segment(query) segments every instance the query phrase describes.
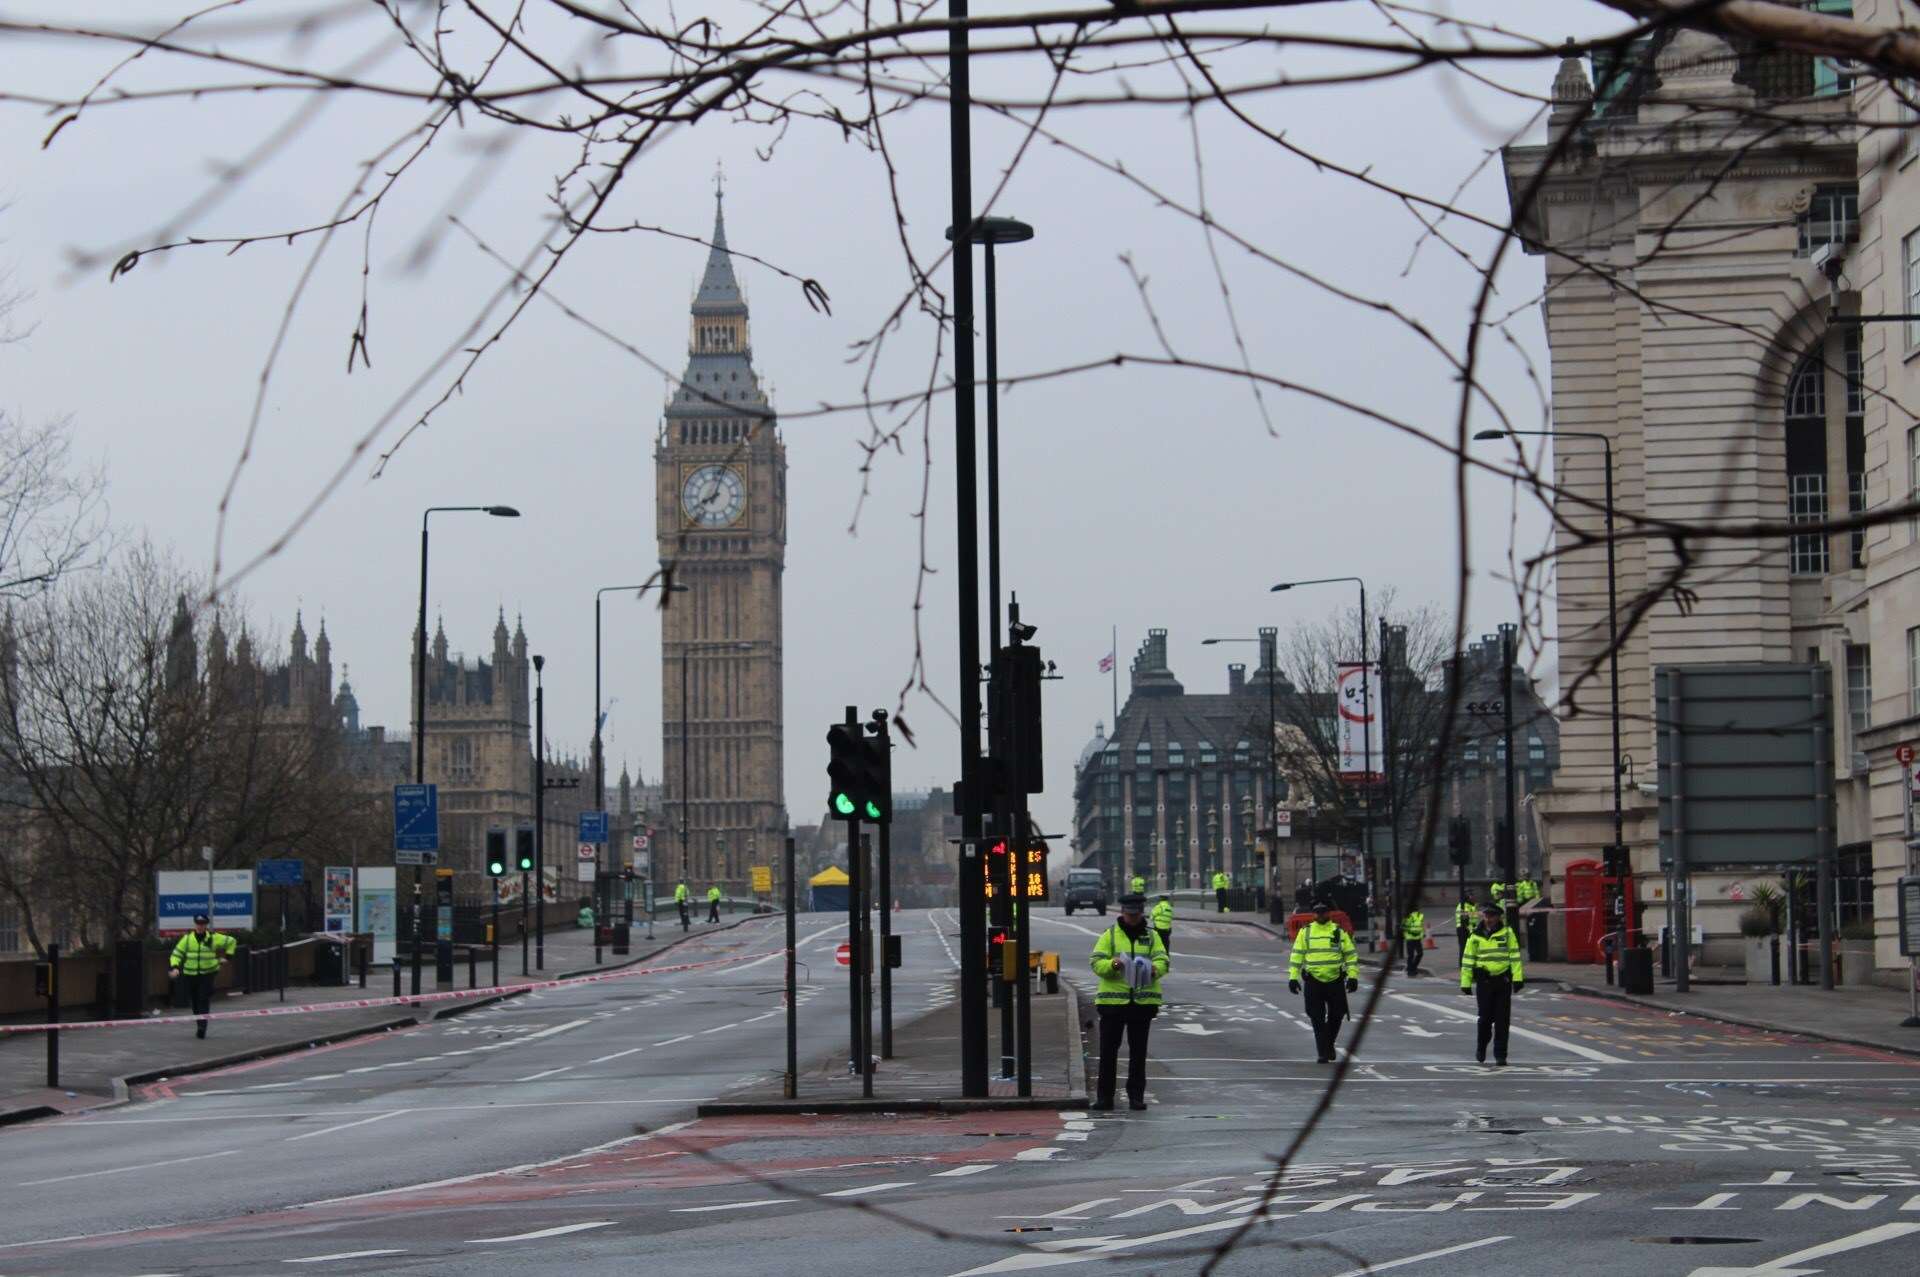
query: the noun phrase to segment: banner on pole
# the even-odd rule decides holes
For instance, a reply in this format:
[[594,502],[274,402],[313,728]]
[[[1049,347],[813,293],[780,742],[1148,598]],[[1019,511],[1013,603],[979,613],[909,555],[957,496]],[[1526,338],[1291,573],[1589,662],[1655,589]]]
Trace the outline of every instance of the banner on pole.
[[329,933],[340,933],[348,931],[352,927],[354,894],[353,883],[353,869],[349,867],[326,866],[323,870],[323,908],[324,930]]
[[1339,755],[1338,769],[1341,779],[1375,784],[1383,780],[1386,724],[1382,712],[1382,666],[1378,663],[1341,662],[1338,666],[1336,692],[1336,745]]
[[162,935],[177,935],[192,929],[194,915],[208,913],[214,930],[247,930],[254,926],[254,875],[251,869],[233,870],[214,870],[158,871],[156,876],[157,928]]

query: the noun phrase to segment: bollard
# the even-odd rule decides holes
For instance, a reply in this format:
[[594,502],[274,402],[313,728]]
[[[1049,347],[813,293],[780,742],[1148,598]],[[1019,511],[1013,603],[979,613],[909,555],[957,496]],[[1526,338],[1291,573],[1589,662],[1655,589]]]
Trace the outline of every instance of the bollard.
[[478,970],[477,950],[470,945],[467,950],[469,973],[469,989],[478,988],[477,974]]
[[363,990],[367,987],[369,962],[370,958],[370,945],[363,947],[356,945],[357,955],[359,959],[359,986]]
[[400,958],[397,945],[392,963],[393,975],[393,996],[397,998],[401,996],[402,979]]
[[[58,944],[49,944],[46,949],[48,960],[48,999],[47,1024],[58,1025],[60,1021],[59,968],[60,953]],[[47,1084],[50,1089],[59,1089],[59,1029],[52,1029],[47,1034]]]

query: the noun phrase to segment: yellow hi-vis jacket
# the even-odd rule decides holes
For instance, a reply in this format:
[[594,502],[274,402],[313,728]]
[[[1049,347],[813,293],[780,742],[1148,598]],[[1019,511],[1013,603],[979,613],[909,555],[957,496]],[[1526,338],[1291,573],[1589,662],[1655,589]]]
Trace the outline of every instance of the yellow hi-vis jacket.
[[203,937],[190,931],[178,940],[172,952],[169,965],[187,975],[209,974],[218,970],[221,960],[235,953],[238,944],[231,936],[210,931]]
[[1416,910],[1408,913],[1403,921],[1402,934],[1404,939],[1413,940],[1423,939],[1425,935],[1425,923],[1424,914],[1420,911]]
[[722,894],[721,890],[716,884],[709,888],[706,898],[711,902],[717,902],[722,898]]
[[1510,974],[1515,984],[1525,983],[1520,946],[1512,929],[1504,925],[1490,933],[1477,931],[1469,936],[1462,958],[1461,975],[1461,988],[1466,991],[1472,988],[1477,975],[1501,976]]
[[[1096,941],[1091,958],[1091,967],[1098,979],[1096,1006],[1161,1005],[1162,997],[1159,981],[1170,968],[1169,955],[1156,930],[1149,926],[1143,927],[1138,937],[1129,936],[1123,928],[1116,924],[1107,929]],[[1153,984],[1143,988],[1128,988],[1122,963],[1133,955],[1150,959],[1154,972]]]
[[1130,882],[1130,889],[1132,893],[1139,894],[1145,894],[1147,885],[1146,880],[1143,876],[1135,875]]
[[1151,912],[1151,924],[1156,930],[1167,931],[1171,930],[1174,918],[1174,909],[1170,900],[1163,899],[1155,903]]
[[674,894],[674,899],[676,903],[687,903],[690,894],[686,884],[683,882],[676,886]]
[[1212,886],[1215,890],[1228,889],[1231,885],[1231,881],[1228,875],[1223,871],[1216,871],[1212,878]]
[[1322,982],[1330,982],[1358,976],[1357,952],[1351,936],[1335,921],[1324,922],[1312,921],[1303,926],[1296,935],[1289,962],[1289,979],[1300,980],[1303,974]]
[[1455,917],[1457,929],[1471,930],[1474,926],[1477,914],[1475,908],[1469,903],[1464,901],[1456,906]]
[[1516,884],[1516,898],[1521,905],[1528,904],[1539,898],[1540,892],[1538,885],[1530,880],[1522,880]]

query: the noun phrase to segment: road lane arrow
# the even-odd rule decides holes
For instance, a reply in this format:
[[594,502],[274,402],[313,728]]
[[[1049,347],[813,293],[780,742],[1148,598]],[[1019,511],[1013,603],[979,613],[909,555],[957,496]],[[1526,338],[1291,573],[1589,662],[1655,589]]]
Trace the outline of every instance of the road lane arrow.
[[1411,1024],[1404,1024],[1399,1027],[1409,1034],[1421,1038],[1438,1038],[1445,1035],[1426,1029],[1420,1026]]
[[1188,1021],[1171,1025],[1170,1030],[1196,1036],[1204,1036],[1219,1035],[1222,1031],[1208,1029],[1195,1022]]
[[1694,1269],[1688,1277],[1810,1277],[1823,1269],[1794,1268],[1790,1266],[1873,1245],[1920,1231],[1920,1223],[1889,1223],[1787,1254],[1752,1267],[1734,1266],[1707,1266]]

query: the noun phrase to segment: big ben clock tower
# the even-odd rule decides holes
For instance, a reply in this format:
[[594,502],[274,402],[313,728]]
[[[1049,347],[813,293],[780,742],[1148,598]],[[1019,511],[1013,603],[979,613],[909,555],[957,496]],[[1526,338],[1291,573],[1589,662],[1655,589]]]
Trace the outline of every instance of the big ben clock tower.
[[699,897],[703,883],[720,882],[730,893],[746,894],[751,864],[777,864],[775,850],[786,828],[783,788],[782,578],[786,537],[786,463],[775,414],[753,368],[747,308],[734,275],[725,237],[723,197],[717,193],[712,247],[692,306],[688,365],[664,413],[656,445],[657,532],[660,561],[689,592],[673,595],[664,614],[663,695],[665,818],[655,855],[656,879],[665,885],[685,879]]

